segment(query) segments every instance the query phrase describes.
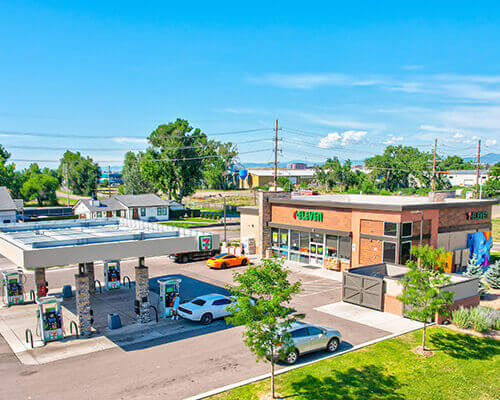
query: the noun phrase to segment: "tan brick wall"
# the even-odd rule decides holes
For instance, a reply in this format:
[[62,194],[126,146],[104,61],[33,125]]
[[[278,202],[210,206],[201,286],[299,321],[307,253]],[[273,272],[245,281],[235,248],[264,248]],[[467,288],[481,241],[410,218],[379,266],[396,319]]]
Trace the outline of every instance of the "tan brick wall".
[[370,239],[364,238],[360,238],[360,258],[359,265],[368,265],[378,263],[382,261],[383,244],[381,240]]
[[[309,227],[313,227],[350,232],[351,230],[351,210],[333,210],[328,208],[295,206],[289,205],[273,205],[271,212],[272,221],[278,223]],[[308,211],[323,212],[323,221],[316,221],[298,220],[293,218],[294,210],[303,211]]]
[[266,249],[271,247],[271,239],[270,228],[267,223],[271,220],[271,203],[268,201],[272,198],[285,199],[291,199],[291,192],[259,192],[258,206],[259,210],[259,221],[260,231],[256,241],[256,253],[262,257],[266,257]]
[[[487,205],[489,206],[471,207],[443,208],[439,210],[439,226],[442,227],[446,226],[463,225],[471,225],[483,224],[491,221],[491,213],[492,209],[491,205]],[[489,218],[485,219],[473,220],[467,220],[467,213],[470,212],[484,212],[484,211],[488,212]]]
[[384,306],[383,311],[389,313],[400,316],[403,316],[403,303],[394,296],[393,296],[386,294],[384,296]]
[[360,222],[360,233],[364,234],[377,235],[383,235],[384,226],[384,222],[382,221],[381,221],[362,219]]

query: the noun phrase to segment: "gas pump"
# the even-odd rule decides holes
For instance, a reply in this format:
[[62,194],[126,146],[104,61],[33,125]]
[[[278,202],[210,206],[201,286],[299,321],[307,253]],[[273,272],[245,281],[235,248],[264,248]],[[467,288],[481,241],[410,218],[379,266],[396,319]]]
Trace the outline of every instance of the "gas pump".
[[51,296],[45,296],[37,299],[38,308],[37,312],[38,324],[40,331],[40,337],[44,343],[63,339],[63,323],[61,303],[62,303],[62,299]]
[[180,284],[182,280],[178,278],[171,279],[163,278],[158,280],[159,285],[160,301],[160,315],[165,318],[173,316],[173,312],[174,304],[180,302]]
[[104,264],[105,288],[109,289],[120,289],[120,260],[114,260],[112,261],[105,261]]
[[19,304],[23,304],[24,302],[23,290],[24,276],[21,270],[15,271],[2,271],[3,296],[5,305],[9,307],[9,306]]

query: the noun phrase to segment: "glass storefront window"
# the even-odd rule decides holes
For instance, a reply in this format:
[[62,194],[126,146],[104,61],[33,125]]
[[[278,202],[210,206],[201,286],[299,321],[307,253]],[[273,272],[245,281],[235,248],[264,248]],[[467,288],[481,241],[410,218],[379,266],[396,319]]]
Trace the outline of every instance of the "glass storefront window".
[[400,248],[400,264],[406,264],[407,261],[410,260],[411,256],[411,252],[410,254],[412,243],[410,242],[402,242]]
[[335,257],[337,256],[338,242],[338,236],[334,235],[326,235],[326,255],[329,257]]
[[291,231],[290,244],[291,251],[292,250],[300,251],[300,233],[297,231]]
[[307,232],[300,232],[300,251],[305,253],[309,253],[309,233]]
[[392,242],[383,242],[383,262],[386,262],[395,263],[396,257],[396,243]]
[[321,243],[323,243],[323,239],[324,235],[323,234],[315,233],[311,233],[310,236],[310,242]]
[[344,259],[351,259],[351,238],[347,236],[340,236],[339,238],[339,242],[338,257]]
[[291,253],[291,261],[300,262],[300,255],[297,253]]
[[272,228],[271,231],[271,240],[272,246],[276,246],[277,248],[279,245],[279,230],[275,228]]
[[283,248],[288,248],[288,230],[286,229],[281,229],[279,230],[280,234],[280,247]]
[[300,262],[303,263],[308,264],[309,262],[309,256],[305,255],[300,255]]

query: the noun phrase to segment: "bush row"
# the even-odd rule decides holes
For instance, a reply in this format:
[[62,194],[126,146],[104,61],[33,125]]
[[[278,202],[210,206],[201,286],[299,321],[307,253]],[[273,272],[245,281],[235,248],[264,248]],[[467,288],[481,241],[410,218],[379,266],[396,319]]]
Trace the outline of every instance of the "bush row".
[[460,307],[459,309],[452,311],[452,320],[455,325],[461,328],[468,329],[472,329],[479,332],[484,332],[490,329],[500,330],[500,311],[494,309],[489,307],[478,306],[473,308],[468,308]]

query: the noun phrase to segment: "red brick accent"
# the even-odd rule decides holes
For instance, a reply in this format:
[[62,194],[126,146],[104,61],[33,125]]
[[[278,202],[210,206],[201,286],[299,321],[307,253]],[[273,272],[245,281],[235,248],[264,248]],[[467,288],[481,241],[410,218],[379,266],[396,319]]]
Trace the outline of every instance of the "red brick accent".
[[383,221],[370,220],[362,219],[360,222],[360,233],[374,235],[383,235],[384,223]]
[[360,238],[360,253],[359,251],[360,256],[359,265],[366,265],[375,264],[381,262],[382,260],[383,244],[381,240],[370,239],[364,238]]
[[[449,312],[450,312],[457,309],[461,306],[466,307],[464,308],[474,307],[480,304],[480,295],[476,295],[467,298],[455,301],[449,308]],[[448,316],[444,316],[437,313],[436,316],[436,322],[437,324],[441,324],[445,321],[450,319],[451,316],[448,313]]]
[[389,313],[400,316],[403,316],[403,303],[394,296],[388,295],[389,294],[384,294],[384,306],[383,311]]

